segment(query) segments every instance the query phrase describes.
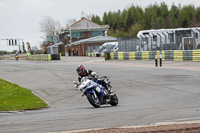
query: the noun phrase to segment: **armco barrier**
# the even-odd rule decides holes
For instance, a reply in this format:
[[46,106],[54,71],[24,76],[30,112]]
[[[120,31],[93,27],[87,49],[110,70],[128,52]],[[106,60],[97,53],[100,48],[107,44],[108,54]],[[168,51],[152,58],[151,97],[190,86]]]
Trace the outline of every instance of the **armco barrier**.
[[200,50],[199,50],[194,51],[193,49],[192,54],[192,60],[195,61],[200,61]]
[[141,60],[142,58],[142,52],[136,52],[136,60]]
[[[139,52],[118,52],[112,53],[114,52],[109,53],[105,53],[105,59],[108,60],[140,60],[151,60],[155,59],[155,51],[143,51]],[[200,61],[200,50],[190,50],[186,51],[170,50],[165,50],[167,51],[162,51],[162,60],[166,60],[183,61],[187,61],[185,60],[194,61]],[[160,51],[157,51],[157,58],[159,61],[160,57]]]
[[[25,54],[19,54],[19,60],[25,60],[40,61],[46,61],[57,60],[61,60],[61,54],[41,54],[33,55],[27,54],[29,55]],[[15,54],[11,54],[9,55],[0,55],[0,60],[15,60]]]
[[114,60],[114,53],[112,51],[110,54],[110,60]]
[[136,54],[135,52],[128,52],[129,54],[129,60],[135,60]]
[[129,59],[129,52],[124,52],[123,55],[124,59],[127,60]]
[[110,53],[106,53],[104,54],[105,56],[105,60],[110,60]]
[[60,54],[51,54],[51,60],[60,60]]
[[143,52],[142,53],[142,60],[149,60],[150,58],[149,59],[150,55],[149,57],[149,51],[145,51]]
[[118,56],[118,52],[114,52],[116,53],[112,53],[114,54],[114,58],[115,60],[119,60]]
[[101,54],[97,56],[97,54],[96,56],[94,52],[89,53],[91,52],[87,52],[86,55],[89,57],[94,57],[92,56],[101,57],[105,57],[105,53],[104,52],[100,53],[98,54]]
[[183,51],[176,51],[175,49],[174,54],[174,61],[183,61]]
[[[3,59],[6,60],[17,60],[15,58],[16,54],[4,54]],[[19,55],[19,60],[27,60],[27,55],[25,54],[19,54],[18,57]]]
[[124,53],[122,52],[118,52],[118,60],[123,60],[124,58]]
[[57,60],[61,60],[61,58],[59,54],[40,54],[36,55],[26,55],[28,56],[28,60],[37,61],[46,61]]
[[44,54],[40,54],[36,55],[27,55],[27,59],[29,60],[36,61],[50,61],[51,60],[50,56],[52,55]]
[[101,57],[104,57],[106,55],[103,53],[101,53]]
[[165,51],[163,49],[162,54],[162,60],[165,60]]

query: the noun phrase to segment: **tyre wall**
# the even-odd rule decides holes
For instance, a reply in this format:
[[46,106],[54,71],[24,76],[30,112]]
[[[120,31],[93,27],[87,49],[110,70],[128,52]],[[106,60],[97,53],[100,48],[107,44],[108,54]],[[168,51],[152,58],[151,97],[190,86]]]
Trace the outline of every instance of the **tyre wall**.
[[[155,59],[155,55],[156,53],[159,60],[160,56],[160,51],[158,51],[155,53],[157,51],[140,51],[138,52],[113,52],[100,54],[105,57],[106,60],[151,60]],[[162,60],[166,60],[181,61],[200,61],[200,50],[187,50],[183,51],[179,50],[163,50],[162,52],[161,50],[162,56]],[[92,56],[95,54],[91,53],[88,53],[88,56]]]

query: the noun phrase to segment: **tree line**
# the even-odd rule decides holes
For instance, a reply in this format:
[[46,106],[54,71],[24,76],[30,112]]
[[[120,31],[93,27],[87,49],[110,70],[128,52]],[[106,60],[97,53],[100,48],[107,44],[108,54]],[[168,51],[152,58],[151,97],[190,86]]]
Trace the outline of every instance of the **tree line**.
[[91,20],[96,23],[103,25],[109,25],[110,27],[109,32],[108,30],[108,35],[118,37],[123,37],[136,36],[138,32],[138,31],[143,30],[167,28],[180,28],[195,27],[199,27],[200,25],[200,7],[197,7],[197,8],[193,5],[187,5],[181,6],[180,4],[177,6],[173,4],[169,9],[168,5],[166,3],[162,2],[163,3],[157,4],[157,3],[149,5],[148,7],[144,8],[144,9],[139,6],[135,6],[133,5],[128,8],[121,11],[120,10],[112,12],[113,11],[105,12],[104,13],[102,18],[101,18],[97,15],[92,15],[92,16]]

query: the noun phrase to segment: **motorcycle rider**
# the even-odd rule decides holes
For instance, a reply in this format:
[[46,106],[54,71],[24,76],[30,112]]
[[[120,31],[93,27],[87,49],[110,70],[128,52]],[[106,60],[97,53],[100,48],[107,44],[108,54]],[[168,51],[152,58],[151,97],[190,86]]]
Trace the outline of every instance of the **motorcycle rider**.
[[16,51],[15,57],[18,62],[19,54],[18,56],[18,51]]
[[[76,69],[76,70],[78,74],[78,78],[79,84],[81,82],[81,78],[86,76],[90,76],[94,78],[92,79],[99,82],[98,83],[104,87],[104,88],[110,92],[111,92],[111,88],[109,86],[108,88],[108,83],[105,83],[107,82],[103,79],[99,79],[97,73],[92,71],[93,70],[86,70],[84,66],[82,65],[78,65]],[[108,94],[103,95],[105,96]]]
[[93,80],[97,80],[99,84],[103,86],[107,89],[109,89],[108,85],[107,84],[104,80],[98,78],[98,77],[97,73],[91,70],[86,70],[84,66],[82,65],[78,65],[76,70],[79,76],[78,77],[79,84],[81,82],[81,78],[86,76],[90,76],[93,77]]

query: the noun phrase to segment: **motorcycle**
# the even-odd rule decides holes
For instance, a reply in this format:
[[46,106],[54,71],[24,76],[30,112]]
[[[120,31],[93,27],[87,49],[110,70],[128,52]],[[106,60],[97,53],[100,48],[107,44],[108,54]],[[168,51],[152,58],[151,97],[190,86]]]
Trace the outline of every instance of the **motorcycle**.
[[74,81],[73,81],[75,85],[75,88],[78,88],[79,86],[79,90],[83,92],[82,96],[86,96],[89,102],[93,107],[98,108],[102,105],[105,104],[109,104],[113,106],[116,106],[118,103],[118,99],[117,95],[113,92],[112,87],[110,84],[109,79],[105,76],[99,79],[104,80],[106,80],[105,81],[109,88],[108,90],[103,87],[102,85],[98,84],[98,80],[94,80],[94,78],[92,77],[83,77],[81,80],[80,85]]
[[17,61],[18,61],[19,55],[17,55],[15,56],[16,60]]

